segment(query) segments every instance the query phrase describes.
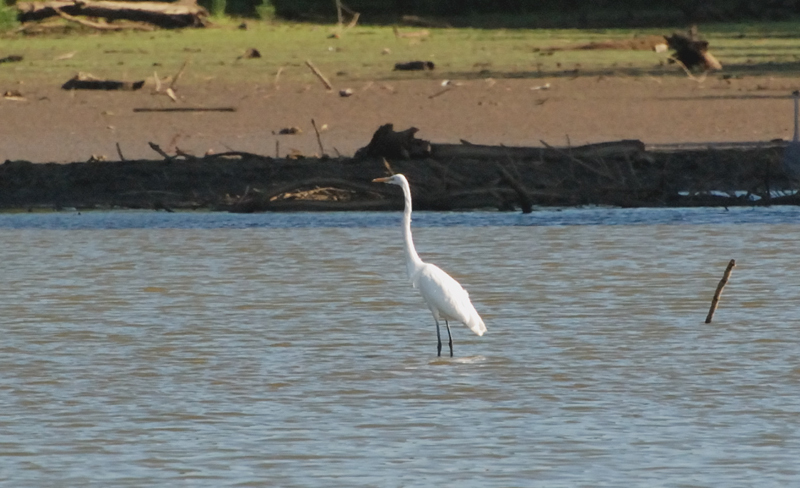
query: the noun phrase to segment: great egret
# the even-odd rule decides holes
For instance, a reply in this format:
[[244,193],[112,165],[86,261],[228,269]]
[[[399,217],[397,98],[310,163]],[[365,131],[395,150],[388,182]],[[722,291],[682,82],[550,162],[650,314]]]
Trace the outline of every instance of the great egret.
[[453,342],[448,320],[453,320],[463,323],[480,337],[486,332],[486,326],[470,301],[468,294],[459,283],[436,265],[423,262],[417,253],[413,243],[410,225],[411,221],[412,203],[410,187],[406,178],[401,174],[397,174],[390,177],[377,178],[372,181],[399,185],[403,189],[405,205],[403,218],[404,238],[404,245],[407,273],[413,287],[418,289],[432,313],[436,323],[437,335],[437,352],[440,357],[442,345],[439,324],[440,317],[445,320],[449,338],[450,357],[453,357]]
[[789,143],[784,152],[783,163],[783,168],[786,174],[791,178],[795,180],[800,180],[800,131],[798,118],[800,117],[798,103],[800,99],[800,91],[793,91],[794,107],[794,129],[793,140]]

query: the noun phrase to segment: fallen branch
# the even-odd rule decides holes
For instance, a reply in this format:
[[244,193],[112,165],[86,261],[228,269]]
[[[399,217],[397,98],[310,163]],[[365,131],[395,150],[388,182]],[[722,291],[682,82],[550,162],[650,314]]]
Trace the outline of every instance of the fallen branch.
[[188,58],[187,60],[185,60],[183,64],[170,83],[169,87],[170,89],[174,89],[177,82],[180,78],[184,72],[189,62]]
[[145,82],[144,80],[132,82],[125,82],[110,80],[102,80],[95,77],[90,74],[83,73],[79,73],[62,85],[61,89],[68,90],[84,89],[87,90],[124,90],[133,91],[142,88]]
[[204,155],[201,159],[207,160],[222,159],[236,159],[241,160],[241,159],[264,160],[269,160],[269,157],[252,153],[241,151],[229,151],[222,153],[208,153]]
[[310,60],[306,60],[305,63],[312,71],[328,90],[332,90],[333,88],[331,84],[323,74],[312,64]]
[[396,63],[394,67],[394,71],[420,71],[431,70],[435,69],[435,64],[430,61],[409,61],[411,62]]
[[[158,76],[154,70],[154,75],[155,89],[152,94],[162,94],[161,87],[162,89],[161,81]],[[166,88],[166,89],[163,93],[170,98],[173,102],[177,102],[178,100],[171,86]]]
[[513,177],[500,163],[495,163],[501,175],[501,179],[515,191],[518,197],[522,213],[527,214],[532,212],[532,204],[526,188],[522,184],[522,183]]
[[15,62],[19,62],[23,60],[23,57],[19,55],[10,55],[3,58],[0,58],[0,63]]
[[20,101],[26,101],[27,99],[23,96],[21,92],[17,90],[8,90],[3,93],[3,98],[7,100]]
[[596,169],[581,160],[576,158],[567,152],[563,151],[548,144],[545,141],[541,140],[539,141],[547,148],[555,151],[561,154],[577,164],[594,173],[600,176],[613,180],[611,175]]
[[156,152],[166,159],[167,160],[171,161],[175,158],[174,157],[169,155],[164,151],[160,148],[160,146],[152,142],[148,142],[149,146]]
[[179,147],[175,146],[176,156],[180,156],[185,158],[188,160],[194,160],[198,159],[196,156],[179,148]]
[[235,112],[238,110],[234,107],[178,107],[156,108],[148,108],[134,108],[132,112]]
[[53,7],[57,15],[66,20],[72,22],[99,30],[113,31],[132,30],[152,31],[155,28],[150,25],[142,24],[129,24],[125,25],[93,22],[75,17],[64,12],[58,7]]
[[[496,160],[508,157],[515,160],[524,159],[548,159],[565,157],[562,149],[546,149],[530,147],[492,146],[471,143],[462,139],[460,144],[451,144],[437,143],[431,144],[431,152],[433,156],[441,159],[452,158],[463,158]],[[611,142],[591,144],[571,147],[569,151],[571,156],[577,158],[637,158],[641,158],[645,151],[645,145],[639,140],[622,140]]]
[[735,260],[731,259],[724,273],[723,277],[720,281],[718,285],[712,300],[711,306],[707,317],[705,321],[706,324],[711,323],[714,314],[717,308],[720,298],[723,289],[727,283],[732,271],[733,267],[735,267]]
[[53,0],[42,2],[19,2],[15,6],[19,12],[18,19],[22,23],[41,20],[51,17],[60,16],[62,12],[70,16],[83,16],[91,18],[104,18],[108,20],[124,20],[139,21],[165,28],[200,27],[205,26],[208,13],[204,8],[192,3],[142,2],[108,1]]

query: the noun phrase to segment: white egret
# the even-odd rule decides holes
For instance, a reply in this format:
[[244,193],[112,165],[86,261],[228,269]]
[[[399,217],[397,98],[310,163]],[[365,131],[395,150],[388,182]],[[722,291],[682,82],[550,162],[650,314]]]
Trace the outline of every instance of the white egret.
[[453,357],[453,342],[448,320],[453,320],[463,323],[480,337],[486,332],[486,326],[470,301],[468,294],[459,283],[440,268],[432,264],[423,262],[417,253],[413,243],[410,225],[411,221],[412,203],[410,187],[406,178],[401,174],[397,174],[390,177],[377,178],[372,181],[398,185],[403,189],[405,204],[403,219],[404,236],[404,245],[407,273],[413,287],[418,289],[433,315],[436,325],[438,342],[437,347],[438,356],[441,356],[442,345],[439,324],[440,318],[445,320],[449,338],[450,356]]
[[800,117],[799,109],[800,91],[793,91],[794,107],[794,130],[793,139],[785,149],[783,160],[783,168],[786,174],[791,178],[795,180],[800,180],[800,130],[798,118]]

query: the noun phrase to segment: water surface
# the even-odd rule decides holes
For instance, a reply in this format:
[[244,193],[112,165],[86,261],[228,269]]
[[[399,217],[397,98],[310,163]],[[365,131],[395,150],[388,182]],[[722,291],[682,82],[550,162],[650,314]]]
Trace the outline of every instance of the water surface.
[[[126,212],[0,215],[0,332],[0,482],[4,486],[500,486],[791,486],[800,482],[800,336],[797,329],[799,212],[793,208],[756,209],[562,210],[525,215],[492,213],[419,213],[413,231],[421,257],[446,269],[467,288],[489,331],[480,339],[460,324],[453,327],[456,358],[437,358],[434,324],[421,299],[405,280],[397,213],[242,215]],[[715,288],[729,259],[738,261],[712,325],[703,323]]]

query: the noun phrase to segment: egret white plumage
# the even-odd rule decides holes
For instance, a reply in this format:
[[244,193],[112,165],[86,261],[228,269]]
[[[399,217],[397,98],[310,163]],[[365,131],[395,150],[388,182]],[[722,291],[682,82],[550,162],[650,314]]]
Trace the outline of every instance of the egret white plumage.
[[800,180],[800,134],[799,119],[800,115],[799,111],[800,91],[793,91],[794,109],[794,127],[793,140],[789,143],[784,152],[783,163],[783,168],[786,174],[791,178],[795,180]]
[[408,181],[402,174],[397,174],[390,177],[377,178],[372,181],[401,186],[403,191],[405,204],[403,217],[404,243],[404,248],[407,272],[413,287],[418,289],[428,306],[435,320],[437,333],[437,352],[440,357],[442,346],[439,323],[439,318],[444,319],[448,333],[449,339],[450,356],[453,357],[453,342],[448,320],[453,320],[463,323],[480,337],[486,332],[486,326],[472,304],[466,291],[458,282],[437,266],[432,264],[423,262],[415,250],[410,227],[412,207],[411,193]]

